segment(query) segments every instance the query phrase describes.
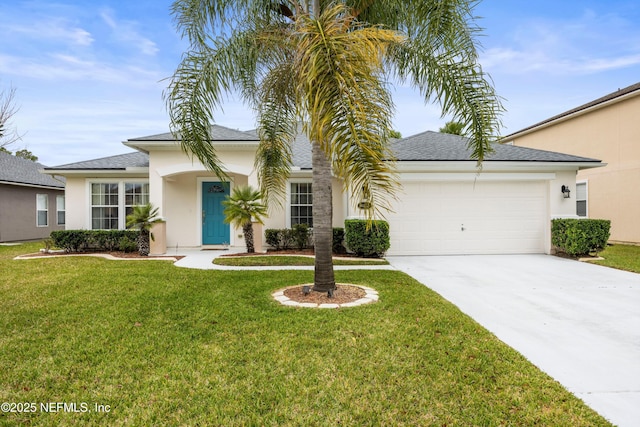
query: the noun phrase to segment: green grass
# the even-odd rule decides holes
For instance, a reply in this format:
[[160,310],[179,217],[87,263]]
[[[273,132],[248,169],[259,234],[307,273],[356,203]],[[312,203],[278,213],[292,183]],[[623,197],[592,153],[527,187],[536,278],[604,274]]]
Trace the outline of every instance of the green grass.
[[615,244],[617,245],[608,246],[604,251],[599,254],[605,260],[590,261],[596,264],[633,272],[640,273],[640,246],[627,245]]
[[[306,256],[296,256],[266,255],[264,256],[256,255],[254,256],[226,256],[215,258],[212,262],[217,265],[232,266],[314,266],[314,258]],[[387,260],[355,259],[342,259],[338,258],[333,260],[334,265],[345,265],[349,266],[358,265],[388,265]]]
[[312,281],[312,271],[207,271],[180,269],[161,261],[136,262],[77,257],[13,261],[13,255],[37,251],[36,244],[19,247],[0,247],[0,402],[69,402],[110,405],[109,413],[0,413],[0,425],[64,426],[87,425],[207,425],[324,426],[347,425],[528,426],[537,425],[590,426],[609,425],[606,421],[545,374],[446,301],[405,274],[395,271],[336,271],[337,280],[370,286],[379,291],[381,300],[375,304],[340,310],[301,309],[282,306],[271,299],[271,292],[282,287]]

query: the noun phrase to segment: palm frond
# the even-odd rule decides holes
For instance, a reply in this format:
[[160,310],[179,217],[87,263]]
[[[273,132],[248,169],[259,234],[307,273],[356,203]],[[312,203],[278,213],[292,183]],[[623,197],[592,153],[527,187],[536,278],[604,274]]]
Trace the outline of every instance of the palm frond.
[[464,135],[470,137],[469,147],[479,163],[492,151],[491,142],[497,139],[501,125],[499,116],[503,111],[501,100],[496,94],[489,76],[484,73],[478,61],[478,43],[475,36],[480,30],[474,23],[472,13],[474,2],[459,0],[446,0],[444,1],[408,1],[414,13],[406,19],[407,43],[395,45],[390,51],[390,60],[395,67],[395,72],[401,81],[407,81],[417,88],[424,97],[426,102],[434,99],[442,106],[442,115],[452,115],[454,120],[464,124]]
[[242,227],[255,221],[263,225],[264,219],[267,215],[267,206],[262,203],[262,194],[257,190],[250,186],[234,187],[232,194],[225,199],[222,203],[225,207],[224,211],[225,217],[225,223],[230,223]]
[[348,9],[338,4],[323,13],[318,20],[309,20],[298,27],[300,38],[296,68],[300,74],[298,90],[311,120],[306,130],[311,140],[318,142],[332,162],[334,173],[343,179],[346,187],[356,199],[367,199],[372,205],[366,212],[370,216],[382,216],[384,210],[389,208],[388,199],[397,185],[393,157],[388,144],[393,105],[383,74],[383,58],[388,45],[402,42],[402,37],[395,32],[374,27],[359,26]]
[[199,159],[205,167],[214,172],[219,178],[224,180],[227,176],[211,143],[212,138],[210,134],[214,108],[219,105],[224,91],[228,91],[229,87],[228,77],[223,70],[217,67],[213,52],[192,52],[186,54],[171,81],[168,91],[165,95],[170,117],[170,129],[179,141],[184,152]]

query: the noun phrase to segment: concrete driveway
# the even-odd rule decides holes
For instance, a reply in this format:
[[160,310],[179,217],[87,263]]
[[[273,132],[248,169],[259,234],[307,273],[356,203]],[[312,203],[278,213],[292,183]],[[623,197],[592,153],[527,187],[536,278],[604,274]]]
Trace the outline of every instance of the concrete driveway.
[[614,424],[621,426],[640,426],[640,275],[546,255],[484,255],[471,256],[388,257],[391,264],[437,292],[509,345],[515,349]]

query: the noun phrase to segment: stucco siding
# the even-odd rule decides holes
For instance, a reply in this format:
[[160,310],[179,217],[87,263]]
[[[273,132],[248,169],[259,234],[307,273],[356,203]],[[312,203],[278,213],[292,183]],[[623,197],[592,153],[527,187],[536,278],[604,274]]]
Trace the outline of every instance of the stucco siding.
[[590,218],[608,219],[612,221],[611,236],[612,241],[640,243],[640,198],[633,196],[634,187],[640,180],[640,95],[635,96],[560,120],[506,140],[514,145],[560,152],[602,160],[607,166],[579,171],[576,180],[588,182],[588,213]]
[[[0,189],[0,242],[6,242],[49,238],[50,231],[64,229],[64,226],[57,225],[56,196],[64,194],[64,190],[60,190],[1,184]],[[36,194],[46,194],[48,198],[48,226],[36,226]]]

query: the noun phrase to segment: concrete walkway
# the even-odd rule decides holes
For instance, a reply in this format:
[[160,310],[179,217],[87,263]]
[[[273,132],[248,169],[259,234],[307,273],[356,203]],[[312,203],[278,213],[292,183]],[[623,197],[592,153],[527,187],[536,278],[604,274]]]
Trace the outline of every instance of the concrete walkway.
[[392,266],[409,274],[453,303],[507,344],[515,349],[614,424],[624,427],[640,426],[640,275],[546,255],[389,257]]
[[[225,266],[213,264],[213,259],[220,256],[236,253],[245,252],[244,248],[240,249],[218,250],[185,249],[180,248],[176,251],[168,250],[165,256],[181,255],[186,256],[173,264],[178,267],[208,270],[227,270],[231,271],[264,270],[307,270],[314,271],[314,266],[276,266],[254,267],[245,267]],[[361,266],[334,266],[334,270],[394,270],[395,268],[389,265],[365,265]]]

